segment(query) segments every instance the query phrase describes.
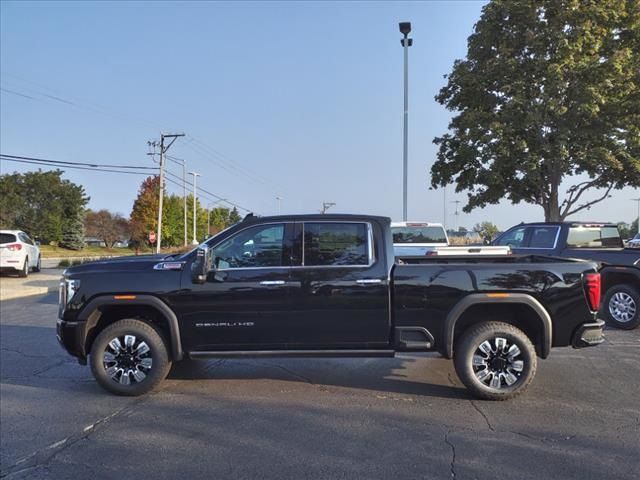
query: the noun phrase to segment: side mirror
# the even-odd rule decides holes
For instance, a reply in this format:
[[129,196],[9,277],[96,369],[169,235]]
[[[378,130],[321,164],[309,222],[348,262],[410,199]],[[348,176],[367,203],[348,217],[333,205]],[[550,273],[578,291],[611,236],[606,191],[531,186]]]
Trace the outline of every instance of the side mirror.
[[205,245],[201,245],[196,252],[196,258],[192,264],[191,269],[191,278],[193,283],[198,284],[205,284],[209,272],[212,268],[212,259],[209,248]]
[[35,243],[35,245],[39,247],[40,245],[41,247],[41,243],[42,242],[38,241],[33,242]]

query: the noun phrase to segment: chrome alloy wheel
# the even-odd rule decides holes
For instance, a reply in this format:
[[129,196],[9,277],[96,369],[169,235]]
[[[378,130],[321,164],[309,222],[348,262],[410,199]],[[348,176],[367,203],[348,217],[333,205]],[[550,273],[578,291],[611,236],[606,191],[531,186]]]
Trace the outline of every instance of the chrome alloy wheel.
[[611,298],[608,305],[609,311],[614,320],[623,323],[631,321],[636,316],[636,304],[633,298],[629,294],[620,291],[614,294]]
[[477,348],[474,353],[472,363],[474,373],[477,379],[485,385],[494,389],[500,389],[513,386],[518,381],[524,370],[524,361],[522,360],[520,348],[514,343],[510,343],[506,338],[500,337],[496,337],[492,339],[483,341]]
[[122,385],[129,385],[132,383],[140,383],[144,380],[151,370],[153,361],[151,355],[151,351],[147,343],[133,335],[124,335],[124,336],[113,338],[108,344],[103,355],[103,364],[106,372],[112,380]]

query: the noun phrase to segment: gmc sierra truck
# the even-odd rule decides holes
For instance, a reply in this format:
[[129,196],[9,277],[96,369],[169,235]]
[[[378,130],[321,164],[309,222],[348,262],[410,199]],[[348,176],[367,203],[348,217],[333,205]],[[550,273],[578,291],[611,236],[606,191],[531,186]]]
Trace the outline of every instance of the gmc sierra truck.
[[552,347],[572,346],[578,348],[601,344],[604,322],[597,319],[600,296],[600,276],[595,263],[530,255],[425,257],[415,264],[395,264],[389,218],[348,215],[296,215],[259,218],[252,216],[213,237],[189,253],[172,256],[136,256],[84,264],[65,270],[60,286],[57,337],[66,350],[84,364],[89,363],[97,382],[109,392],[122,395],[139,395],[151,390],[165,378],[172,363],[185,358],[195,359],[281,356],[298,357],[393,357],[396,352],[435,352],[454,360],[456,372],[469,391],[478,398],[500,400],[511,398],[525,390],[535,375],[538,358],[547,358]]
[[521,254],[545,255],[568,258],[583,259],[600,262],[602,266],[600,270],[602,277],[602,294],[604,299],[602,307],[602,316],[613,326],[623,329],[632,329],[640,326],[640,249],[625,248],[616,224],[591,222],[560,222],[558,223],[537,223],[521,224],[513,227],[504,233],[494,241],[494,245],[509,246],[514,253]]

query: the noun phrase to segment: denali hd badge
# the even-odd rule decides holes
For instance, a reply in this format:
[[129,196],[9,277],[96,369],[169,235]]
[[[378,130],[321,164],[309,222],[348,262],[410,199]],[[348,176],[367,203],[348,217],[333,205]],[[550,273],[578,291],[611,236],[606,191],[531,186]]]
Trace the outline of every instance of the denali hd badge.
[[200,322],[195,324],[195,327],[252,327],[255,325],[254,322]]

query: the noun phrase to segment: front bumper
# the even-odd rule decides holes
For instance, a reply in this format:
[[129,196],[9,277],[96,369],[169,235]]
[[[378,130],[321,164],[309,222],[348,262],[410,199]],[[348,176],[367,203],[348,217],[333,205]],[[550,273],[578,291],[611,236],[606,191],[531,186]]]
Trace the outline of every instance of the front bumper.
[[587,323],[580,325],[573,334],[572,343],[573,348],[581,348],[598,345],[603,342],[605,338],[603,331],[605,322],[601,320],[596,320],[595,322]]
[[84,333],[86,322],[75,322],[58,319],[56,326],[56,337],[63,348],[71,355],[78,358],[79,363],[86,364],[86,357],[83,346]]

